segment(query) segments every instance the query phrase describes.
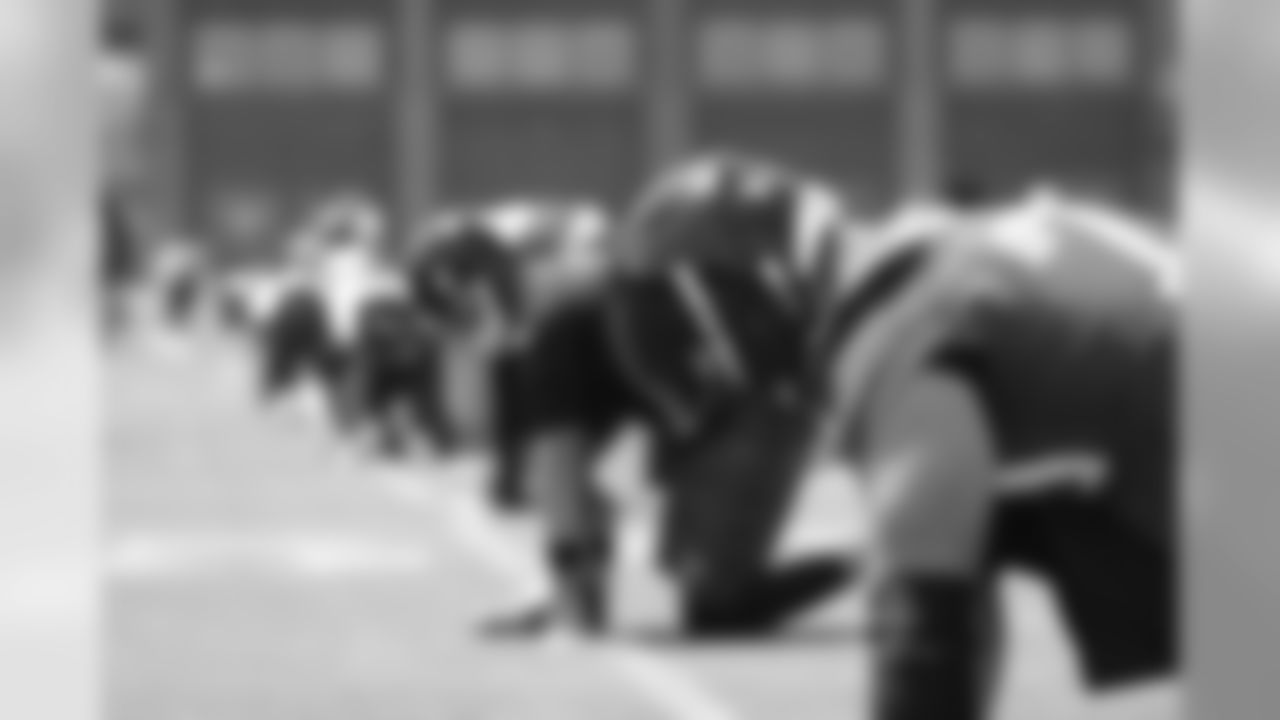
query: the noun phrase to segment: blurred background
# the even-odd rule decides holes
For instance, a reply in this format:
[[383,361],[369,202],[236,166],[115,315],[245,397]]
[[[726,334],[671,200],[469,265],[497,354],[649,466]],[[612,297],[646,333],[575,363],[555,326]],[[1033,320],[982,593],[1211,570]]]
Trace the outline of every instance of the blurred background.
[[[1196,263],[1215,274],[1198,291],[1198,344],[1223,348],[1195,368],[1194,464],[1213,467],[1213,491],[1193,540],[1198,565],[1193,605],[1197,717],[1274,717],[1277,573],[1274,522],[1277,418],[1274,315],[1251,303],[1264,296],[1274,303],[1273,239],[1280,231],[1280,44],[1280,3],[1262,0],[578,0],[106,0],[101,71],[110,190],[143,240],[189,234],[227,260],[270,256],[285,225],[316,195],[355,185],[377,195],[402,223],[439,202],[496,192],[562,189],[618,200],[655,167],[690,148],[743,144],[832,177],[872,206],[935,189],[952,173],[970,173],[1007,188],[1045,177],[1093,189],[1161,214],[1177,208],[1179,176],[1198,238]],[[65,667],[37,655],[10,630],[5,675],[48,666],[48,683],[11,682],[5,692],[35,687],[70,703]],[[11,527],[67,525],[64,499],[37,508],[6,495]],[[30,616],[7,610],[11,628],[33,628]],[[53,603],[35,593],[29,606],[50,614]],[[63,448],[67,422],[48,423]],[[13,423],[30,430],[29,413],[19,413]]]
[[932,193],[957,176],[979,181],[996,191],[1013,191],[1033,181],[1050,179],[1162,215],[1173,210],[1176,121],[1171,96],[1175,3],[1153,0],[109,0],[106,24],[114,99],[112,184],[143,236],[194,236],[222,260],[262,259],[275,253],[281,232],[321,195],[356,189],[380,200],[400,228],[435,205],[508,194],[561,193],[621,203],[655,170],[692,150],[745,148],[798,166],[837,182],[869,209],[884,209],[902,198]]
[[[619,205],[656,169],[692,150],[726,146],[751,149],[828,177],[873,210],[938,190],[956,176],[972,177],[1007,192],[1045,178],[1101,194],[1159,217],[1182,213],[1196,274],[1187,405],[1195,516],[1189,538],[1195,571],[1189,599],[1196,717],[1263,719],[1275,717],[1280,575],[1275,548],[1280,405],[1275,320],[1280,212],[1280,5],[1275,0],[106,0],[101,69],[109,192],[140,244],[190,236],[227,263],[271,258],[301,213],[324,195],[357,188],[390,209],[398,229],[440,204],[510,193],[580,193]],[[353,536],[394,525],[417,548],[422,519],[396,503],[365,499],[367,471],[342,467],[315,442],[280,442],[281,430],[225,409],[207,373],[178,368],[156,382],[149,367],[111,378],[146,406],[120,433],[131,448],[170,440],[182,449],[121,460],[113,518],[130,513],[142,548],[179,547],[124,574],[158,597],[131,604],[135,645],[116,641],[119,717],[420,717],[441,698],[512,691],[509,717],[538,717],[534,676],[556,692],[594,697],[602,678],[552,683],[530,668],[577,677],[536,658],[453,648],[460,618],[494,590],[446,556],[425,578],[370,584],[367,577],[396,578],[375,542],[359,590],[315,588],[268,603],[239,579],[219,585],[194,572],[191,579],[163,563],[197,553],[161,532],[176,514],[239,527],[250,507],[257,523],[350,523]],[[804,697],[838,718],[849,705],[847,657],[836,651],[788,648],[765,653],[663,652],[712,690],[770,717],[787,717]],[[1051,661],[1025,663],[1014,708],[1034,717],[1082,718],[1059,694],[1067,670],[1054,649]],[[41,513],[6,498],[10,518],[66,516],[63,498]],[[223,463],[210,463],[201,433],[227,437]],[[596,720],[620,702],[609,696],[581,712]],[[500,668],[461,682],[450,669],[489,667]],[[362,690],[398,707],[371,713]],[[486,716],[484,701],[455,701],[475,717]],[[544,700],[545,717],[565,720],[564,706]],[[299,664],[293,684],[269,670]],[[31,666],[27,644],[24,650],[5,670]],[[173,409],[184,392],[203,410]],[[237,491],[256,502],[210,502]],[[1143,716],[1126,707],[1105,717],[1129,720]],[[193,677],[221,666],[230,677]],[[66,423],[50,423],[65,447]],[[229,686],[249,700],[227,702]]]

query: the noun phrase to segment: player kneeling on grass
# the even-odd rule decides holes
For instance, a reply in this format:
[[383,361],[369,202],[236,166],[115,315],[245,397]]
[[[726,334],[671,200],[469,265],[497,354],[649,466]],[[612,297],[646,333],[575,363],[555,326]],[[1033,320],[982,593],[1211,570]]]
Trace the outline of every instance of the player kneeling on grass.
[[873,718],[880,720],[989,718],[999,678],[1000,643],[997,580],[1010,567],[1040,575],[1055,596],[1091,687],[1102,690],[1168,677],[1178,668],[1174,490],[1175,366],[1179,273],[1165,236],[1107,208],[1041,192],[1019,204],[897,227],[850,262],[842,282],[848,292],[829,329],[831,349],[821,445],[858,471],[869,497],[872,522],[868,560],[876,630]]
[[602,211],[590,203],[543,199],[509,200],[440,216],[429,225],[410,274],[414,294],[420,305],[440,321],[449,340],[470,349],[477,362],[486,365],[492,400],[492,439],[498,462],[490,487],[492,500],[500,510],[516,511],[526,506],[525,488],[519,477],[518,454],[522,429],[519,377],[528,339],[535,334],[541,318],[579,292],[592,273],[590,263],[607,223]]
[[840,199],[820,185],[755,161],[725,156],[692,162],[663,177],[611,240],[595,284],[545,317],[528,341],[521,371],[522,469],[545,528],[547,560],[558,591],[549,603],[497,621],[492,629],[505,633],[535,633],[565,625],[593,633],[606,627],[614,516],[591,472],[622,426],[638,422],[650,433],[655,449],[655,483],[666,507],[659,559],[677,588],[684,629],[699,636],[770,632],[832,593],[847,581],[854,562],[841,554],[817,555],[776,565],[771,559],[801,479],[814,405],[803,382],[809,362],[811,319],[818,312],[831,256],[848,239]]

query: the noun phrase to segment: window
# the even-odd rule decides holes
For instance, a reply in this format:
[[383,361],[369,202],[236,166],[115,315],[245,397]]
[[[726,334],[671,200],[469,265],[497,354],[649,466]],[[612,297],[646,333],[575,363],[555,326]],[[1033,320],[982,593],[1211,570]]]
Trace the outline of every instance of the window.
[[1003,40],[1005,56],[1003,60],[1010,74],[1008,80],[1031,87],[1060,87],[1070,83],[1074,68],[1074,56],[1070,28],[1051,20],[1034,19],[1011,24],[1005,30]]
[[705,28],[699,41],[699,65],[703,79],[707,84],[723,88],[743,86],[746,79],[760,74],[753,65],[755,57],[751,47],[758,41],[751,25],[724,19]]
[[637,52],[632,34],[619,22],[607,18],[571,21],[551,20],[508,22],[467,21],[451,28],[446,40],[446,71],[450,86],[464,93],[516,92],[606,92],[624,89],[633,84],[637,73]]
[[576,42],[582,78],[590,85],[601,88],[620,87],[629,83],[636,72],[638,50],[631,43],[632,35],[618,23],[603,21],[582,23],[578,30]]
[[216,194],[211,203],[211,220],[218,233],[227,239],[232,241],[259,240],[272,230],[277,220],[277,208],[268,194],[258,190],[242,188],[238,189],[226,189]]
[[986,86],[1000,84],[1006,80],[1006,68],[1004,60],[1007,52],[1003,46],[1005,36],[999,23],[975,19],[957,22],[951,30],[949,48],[949,64],[955,83],[965,86]]
[[825,26],[826,39],[822,46],[823,59],[833,81],[842,86],[873,87],[884,84],[891,70],[889,63],[890,50],[884,30],[874,22],[851,20]]
[[492,26],[478,25],[461,25],[453,29],[447,37],[446,52],[448,72],[453,85],[473,90],[490,90],[502,85],[505,76],[510,74],[509,66],[508,49],[504,47],[504,38],[499,29]]
[[1133,57],[1134,47],[1129,34],[1121,23],[1103,18],[1097,18],[1081,22],[1076,29],[1076,41],[1078,45],[1078,58],[1076,69],[1079,76],[1086,81],[1099,85],[1119,84],[1128,79],[1137,63],[1137,58]]
[[218,22],[201,29],[196,36],[193,74],[197,90],[210,94],[240,93],[357,92],[369,90],[382,82],[386,71],[383,36],[367,22],[355,20],[308,22],[279,20],[267,23]]
[[718,91],[801,91],[879,87],[883,82],[888,50],[882,28],[872,21],[848,17],[816,19],[751,19],[725,18],[709,21],[698,38],[699,74],[704,85]]
[[508,63],[505,69],[509,71],[508,76],[516,86],[530,88],[546,88],[571,83],[574,73],[574,48],[566,42],[562,42],[561,28],[549,23],[531,23],[512,29],[503,47],[507,54]]
[[315,63],[323,54],[318,45],[319,35],[312,27],[292,22],[279,22],[254,29],[252,51],[254,58],[257,84],[264,89],[279,91],[301,90],[311,91],[319,84],[321,68]]
[[1122,19],[1107,17],[997,17],[972,17],[956,22],[951,29],[947,63],[954,82],[964,88],[977,89],[1013,88],[1051,91],[1118,87],[1130,82],[1134,73],[1133,38]]
[[336,89],[359,91],[378,86],[386,73],[384,49],[378,30],[367,23],[348,21],[332,23],[321,29],[317,46],[320,51],[317,63],[325,85]]
[[194,77],[196,88],[207,93],[220,93],[250,85],[254,80],[253,36],[244,28],[230,23],[216,23],[201,29],[196,36],[194,58]]

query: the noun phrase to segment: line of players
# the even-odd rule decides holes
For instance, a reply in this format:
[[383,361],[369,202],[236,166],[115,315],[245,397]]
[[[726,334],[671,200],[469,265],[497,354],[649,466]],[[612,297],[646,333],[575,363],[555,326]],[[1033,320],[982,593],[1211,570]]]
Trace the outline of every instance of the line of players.
[[[357,206],[329,208],[290,261],[296,282],[259,330],[265,394],[274,397],[310,373],[329,389],[336,421],[345,429],[373,428],[389,452],[417,434],[446,451],[458,445],[444,404],[443,346],[467,345],[492,368],[496,506],[535,517],[543,530],[545,567],[555,590],[543,603],[493,623],[493,631],[530,636],[564,630],[588,637],[608,632],[616,517],[592,472],[598,458],[625,427],[642,426],[652,440],[652,485],[666,500],[658,561],[678,594],[682,629],[692,637],[768,634],[853,581],[868,584],[875,628],[871,717],[877,720],[962,720],[988,717],[1000,676],[999,576],[1014,567],[1040,574],[1055,596],[1088,682],[1100,692],[1177,674],[1176,376],[1181,274],[1169,232],[1103,204],[1045,189],[1000,202],[962,191],[945,203],[912,205],[886,218],[870,217],[813,177],[758,158],[719,154],[690,160],[664,173],[618,218],[586,203],[532,200],[442,213],[425,226],[406,260],[377,262],[378,218]],[[814,556],[775,564],[772,551],[806,472],[833,463],[858,485],[870,508],[870,539],[857,556]]]

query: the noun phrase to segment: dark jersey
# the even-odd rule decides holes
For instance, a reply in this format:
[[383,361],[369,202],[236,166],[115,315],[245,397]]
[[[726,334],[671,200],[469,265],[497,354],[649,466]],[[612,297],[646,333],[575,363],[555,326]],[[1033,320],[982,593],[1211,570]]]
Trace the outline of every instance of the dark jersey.
[[927,361],[962,375],[981,394],[1004,459],[1011,464],[1064,453],[1094,453],[1102,458],[1115,482],[1104,483],[1104,495],[1155,536],[1168,538],[1169,496],[1165,475],[1171,471],[1176,311],[1167,260],[1161,248],[1135,246],[1154,239],[1117,236],[1126,229],[1099,226],[1091,216],[1067,207],[1043,225],[974,227],[970,238],[958,237],[952,241],[969,244],[953,262],[945,258],[924,272],[939,271],[922,282],[934,285],[937,321],[925,348]]
[[264,374],[263,379],[264,389],[273,394],[288,390],[298,381],[307,376],[324,377],[331,374],[336,351],[326,323],[323,306],[314,293],[299,289],[288,293],[281,305],[262,328],[260,341]]
[[[932,369],[959,376],[979,397],[1006,467],[1067,455],[1084,455],[1098,459],[1105,475],[1096,486],[1050,485],[1031,495],[1008,495],[997,514],[991,542],[993,568],[1011,563],[1039,571],[1057,592],[1069,625],[1083,652],[1087,677],[1100,684],[1166,671],[1172,661],[1175,626],[1175,448],[1176,282],[1167,253],[1148,238],[1090,208],[1063,208],[943,231],[930,242],[906,243],[893,262],[882,262],[881,287],[875,299],[853,292],[845,335],[846,345],[833,364],[833,377],[855,413],[843,415],[851,427],[874,421],[878,393],[891,386],[893,374]],[[856,291],[878,284],[861,282]]]
[[411,295],[420,308],[441,321],[452,325],[465,324],[472,320],[476,309],[469,304],[470,294],[480,285],[492,293],[502,308],[509,313],[514,312],[518,302],[512,259],[492,233],[478,223],[468,222],[451,226],[447,235],[434,237],[429,245],[416,252],[410,260],[407,273]]
[[527,344],[521,348],[514,371],[519,399],[520,427],[529,431],[566,429],[583,432],[597,438],[604,438],[623,424],[643,415],[643,407],[621,368],[618,356],[610,342],[601,295],[584,293],[568,300],[543,318]]

